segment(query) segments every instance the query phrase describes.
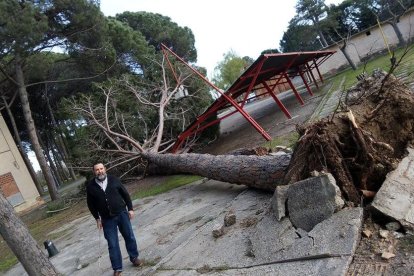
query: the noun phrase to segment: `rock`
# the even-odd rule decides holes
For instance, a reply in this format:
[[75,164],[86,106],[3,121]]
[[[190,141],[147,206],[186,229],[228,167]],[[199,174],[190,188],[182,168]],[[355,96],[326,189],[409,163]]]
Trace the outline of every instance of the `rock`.
[[401,227],[401,226],[399,222],[389,222],[391,223],[387,223],[385,226],[387,230],[392,231],[398,231]]
[[317,171],[315,170],[311,172],[310,175],[314,177],[318,176],[321,174]]
[[277,146],[276,146],[273,151],[276,152],[282,152],[280,151],[287,153],[291,153],[293,152],[291,148],[283,146],[279,146],[281,145]]
[[272,198],[271,199],[271,208],[278,221],[279,221],[284,217],[286,216],[286,212],[285,208],[287,197],[287,192],[289,188],[289,185],[286,185],[282,186],[276,186],[276,188]]
[[382,228],[379,232],[380,237],[385,238],[383,239],[387,239],[389,235],[389,231],[387,230],[382,230]]
[[288,154],[288,153],[281,151],[277,151],[279,152],[275,152],[269,153],[269,155],[274,156],[279,156]]
[[236,214],[235,216],[234,211],[231,211],[225,215],[224,220],[224,226],[226,226],[227,227],[232,225],[236,223]]
[[329,174],[325,174],[320,176],[306,179],[290,185],[287,192],[287,206],[290,220],[295,227],[304,229],[306,231],[312,230],[314,226],[331,216],[339,206],[343,205],[343,200],[338,199],[339,188],[335,185],[335,179]]
[[214,225],[213,229],[212,234],[214,238],[217,238],[223,235],[224,233],[224,225],[219,224],[215,224],[217,225]]
[[414,183],[414,148],[407,148],[409,153],[398,165],[396,169],[388,174],[383,184],[373,200],[372,207],[381,213],[393,218],[399,222],[406,228],[409,230],[414,230],[414,185],[411,184]]
[[372,235],[372,231],[371,231],[367,229],[362,231],[363,236],[366,236],[364,237],[370,238]]
[[395,254],[394,254],[390,252],[384,252],[381,254],[381,258],[386,260],[390,260],[388,259],[395,257]]
[[334,186],[335,190],[335,212],[339,211],[340,210],[344,207],[345,203],[343,199],[342,198],[341,192],[339,188],[336,184],[336,181],[332,174],[323,172],[323,175],[326,175],[330,183]]

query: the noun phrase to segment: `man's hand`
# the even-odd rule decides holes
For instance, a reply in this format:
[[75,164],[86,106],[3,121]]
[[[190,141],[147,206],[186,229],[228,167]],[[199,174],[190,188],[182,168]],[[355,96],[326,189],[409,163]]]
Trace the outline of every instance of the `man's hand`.
[[133,219],[134,215],[134,211],[133,210],[129,210],[131,211],[128,211],[129,218],[130,220]]
[[97,228],[99,229],[102,229],[102,223],[100,219],[98,219],[96,220],[97,224]]

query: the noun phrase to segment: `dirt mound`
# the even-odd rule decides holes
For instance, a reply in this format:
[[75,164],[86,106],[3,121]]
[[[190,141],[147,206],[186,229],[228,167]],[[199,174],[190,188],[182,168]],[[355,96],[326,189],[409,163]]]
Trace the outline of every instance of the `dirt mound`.
[[345,102],[341,104],[341,110],[330,117],[302,127],[298,127],[298,131],[301,137],[298,142],[285,180],[286,184],[295,182],[310,177],[313,171],[326,171],[333,174],[346,199],[356,204],[360,203],[362,195],[367,195],[377,191],[383,182],[387,173],[395,168],[399,161],[405,154],[405,150],[408,144],[414,142],[414,95],[407,86],[393,76],[378,70],[369,77],[363,79],[347,92]]

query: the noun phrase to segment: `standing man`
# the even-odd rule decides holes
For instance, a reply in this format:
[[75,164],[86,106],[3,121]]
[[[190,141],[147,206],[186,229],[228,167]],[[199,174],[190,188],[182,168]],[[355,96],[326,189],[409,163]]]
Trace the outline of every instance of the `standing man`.
[[114,176],[106,174],[106,169],[103,163],[96,163],[93,167],[95,177],[88,184],[86,189],[87,193],[87,204],[91,213],[96,220],[98,229],[103,229],[105,239],[107,240],[110,260],[114,271],[114,276],[121,275],[122,269],[122,257],[119,245],[118,232],[118,228],[124,239],[127,251],[130,260],[134,266],[141,266],[142,263],[138,257],[139,254],[136,241],[130,220],[133,218],[134,214],[132,203],[129,194],[118,178]]

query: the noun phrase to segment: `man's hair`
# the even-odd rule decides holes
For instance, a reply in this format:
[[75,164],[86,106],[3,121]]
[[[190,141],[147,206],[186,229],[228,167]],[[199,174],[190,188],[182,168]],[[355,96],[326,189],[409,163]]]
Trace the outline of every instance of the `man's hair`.
[[103,164],[105,168],[105,164],[104,163],[100,161],[97,161],[93,163],[92,170],[94,170],[94,167],[98,164]]

